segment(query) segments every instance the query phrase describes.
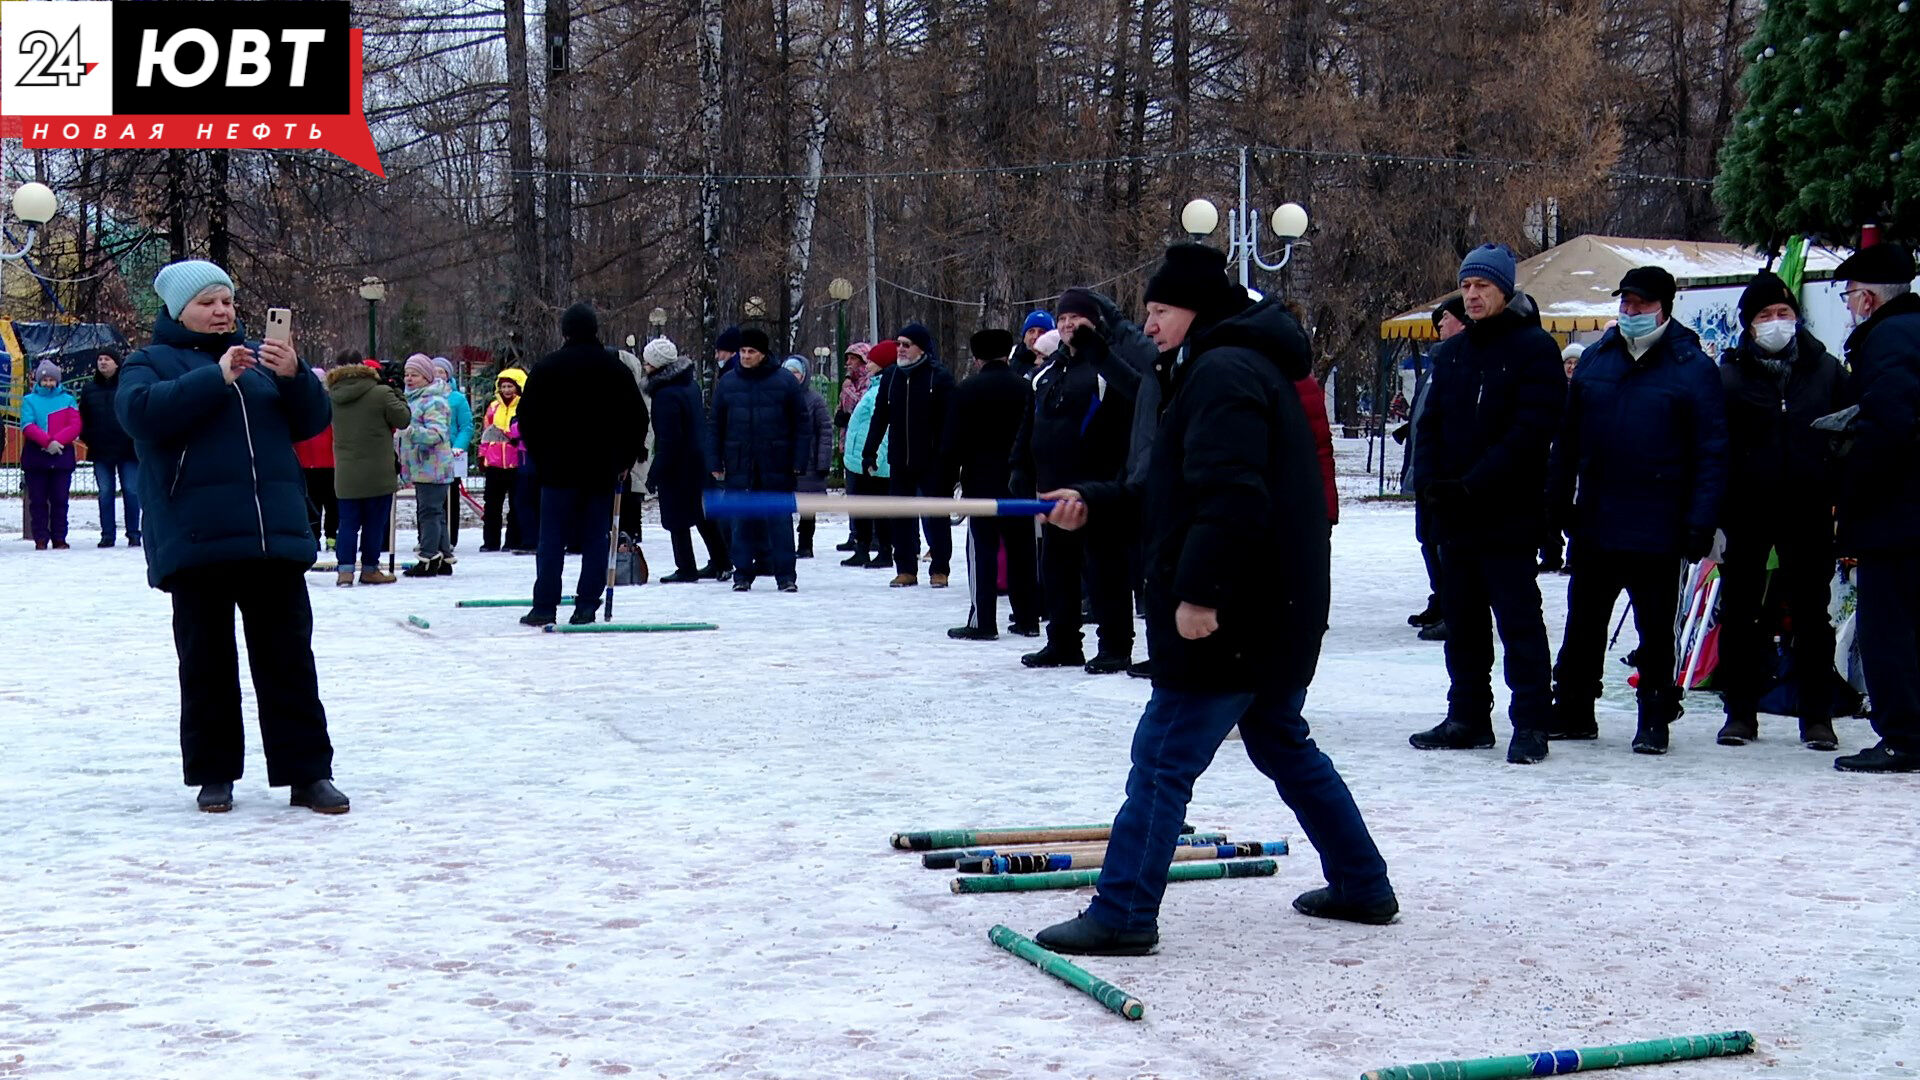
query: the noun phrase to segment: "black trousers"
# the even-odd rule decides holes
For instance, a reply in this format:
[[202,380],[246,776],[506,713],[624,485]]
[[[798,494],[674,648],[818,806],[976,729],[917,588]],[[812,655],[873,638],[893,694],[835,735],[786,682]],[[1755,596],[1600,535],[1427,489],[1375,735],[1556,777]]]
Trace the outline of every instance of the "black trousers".
[[1857,629],[1863,669],[1872,706],[1872,726],[1890,748],[1920,754],[1920,553],[1876,553],[1860,556],[1857,571]]
[[702,540],[708,551],[709,563],[717,570],[729,572],[733,567],[729,529],[704,518],[697,528]]
[[1011,623],[1036,626],[1041,617],[1042,604],[1035,570],[1036,552],[1033,520],[1023,517],[974,517],[969,520],[968,571],[972,600],[967,626],[997,631],[998,555],[1003,546],[1006,552],[1007,584]]
[[803,549],[811,551],[817,527],[816,515],[810,514],[802,514],[798,516],[797,533],[797,549]]
[[1491,547],[1474,544],[1450,543],[1442,544],[1442,608],[1449,632],[1444,648],[1450,681],[1448,718],[1476,728],[1490,728],[1493,699],[1491,677],[1494,656],[1492,640],[1496,622],[1505,657],[1505,679],[1511,693],[1509,716],[1515,729],[1546,729],[1551,717],[1550,655],[1537,580],[1536,551],[1532,545]]
[[[893,535],[890,522],[884,519],[857,517],[851,519],[852,536],[857,554],[873,554],[875,562],[892,563]],[[848,479],[854,495],[884,495],[888,493],[889,482],[887,478],[861,475],[849,473]]]
[[1087,594],[1097,626],[1100,653],[1131,653],[1134,631],[1126,530],[1091,525],[1071,532],[1048,525],[1043,526],[1043,574],[1048,643],[1071,649],[1081,647],[1083,568],[1088,582]]
[[306,486],[310,529],[317,540],[336,539],[339,519],[339,509],[334,484],[334,468],[303,468],[302,473]]
[[[1765,688],[1769,664],[1772,620],[1768,610],[1784,599],[1791,618],[1793,668],[1803,720],[1830,721],[1835,634],[1827,612],[1835,563],[1832,515],[1815,509],[1806,515],[1786,514],[1773,521],[1728,522],[1721,574],[1719,664],[1715,674],[1729,716],[1752,715]],[[1771,588],[1774,604],[1766,604],[1768,554],[1777,549],[1780,563]]]
[[289,562],[247,561],[183,570],[169,579],[181,691],[180,735],[186,785],[237,781],[244,773],[244,735],[234,622],[236,609],[242,618],[270,786],[300,785],[331,777],[332,751],[311,646],[313,623],[304,568]]
[[504,522],[504,546],[509,549],[520,548],[520,501],[515,493],[519,483],[518,470],[489,466],[485,470],[485,486],[483,496],[483,545],[489,548],[502,547],[502,527]]
[[[929,574],[945,576],[950,573],[952,549],[951,521],[946,514],[935,517],[897,519],[888,523],[892,526],[894,563],[898,574],[917,576],[920,551],[920,531],[924,528],[931,559]],[[930,471],[894,466],[888,481],[890,494],[903,496],[952,497],[952,490],[940,490],[937,478]]]
[[644,492],[635,490],[626,490],[621,494],[619,515],[617,526],[620,532],[627,534],[632,541],[637,544],[641,541],[645,500]]
[[1682,560],[1675,554],[1652,554],[1593,550],[1576,541],[1570,549],[1567,622],[1554,674],[1560,695],[1573,699],[1598,698],[1602,691],[1609,623],[1619,595],[1624,590],[1630,598],[1638,641],[1635,652],[1641,696],[1675,687],[1676,648],[1674,623],[1679,601]]

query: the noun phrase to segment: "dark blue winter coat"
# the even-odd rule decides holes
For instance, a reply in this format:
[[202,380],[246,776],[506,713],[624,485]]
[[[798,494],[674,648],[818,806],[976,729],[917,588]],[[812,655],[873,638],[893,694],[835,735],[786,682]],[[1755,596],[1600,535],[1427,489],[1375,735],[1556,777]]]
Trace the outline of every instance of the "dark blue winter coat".
[[1640,360],[1634,360],[1620,331],[1612,329],[1584,352],[1568,392],[1566,418],[1553,454],[1551,499],[1576,546],[1609,551],[1678,556],[1686,549],[1689,533],[1716,529],[1726,488],[1728,443],[1724,397],[1719,370],[1703,351],[1695,331],[1670,319],[1662,336]]
[[1559,426],[1566,395],[1565,373],[1557,342],[1533,320],[1510,307],[1498,314],[1474,323],[1436,348],[1424,411],[1415,425],[1414,465],[1423,495],[1439,481],[1461,481],[1467,493],[1446,507],[1435,506],[1428,522],[1438,543],[1462,542],[1530,550],[1537,547],[1545,528],[1548,453]]
[[933,479],[941,476],[945,467],[938,456],[946,441],[946,426],[952,422],[953,395],[956,385],[951,373],[931,353],[911,366],[891,365],[879,375],[879,396],[863,450],[863,461],[875,461],[883,439],[888,449],[888,464],[894,475],[919,474]]
[[701,391],[695,382],[691,363],[674,374],[650,380],[654,445],[648,477],[648,489],[656,494],[663,529],[672,530],[696,527],[703,519],[701,492],[710,485],[709,436],[706,409]]
[[121,424],[134,441],[140,468],[139,491],[143,512],[143,540],[150,584],[164,590],[178,571],[217,564],[257,560],[282,561],[305,569],[315,561],[316,543],[308,525],[305,481],[292,444],[318,435],[330,424],[331,404],[325,388],[304,364],[288,379],[255,365],[227,385],[218,362],[230,346],[243,343],[240,335],[193,334],[163,311],[155,322],[153,343],[127,358],[115,404]]
[[1886,303],[1850,335],[1846,349],[1852,369],[1851,389],[1860,406],[1841,465],[1843,481],[1839,503],[1838,545],[1842,554],[1855,555],[1920,549],[1920,439],[1920,295],[1906,294]]
[[722,376],[715,388],[710,457],[724,474],[724,486],[729,490],[794,492],[797,477],[810,467],[813,451],[806,399],[799,383],[783,369],[765,360],[751,368],[742,366]]

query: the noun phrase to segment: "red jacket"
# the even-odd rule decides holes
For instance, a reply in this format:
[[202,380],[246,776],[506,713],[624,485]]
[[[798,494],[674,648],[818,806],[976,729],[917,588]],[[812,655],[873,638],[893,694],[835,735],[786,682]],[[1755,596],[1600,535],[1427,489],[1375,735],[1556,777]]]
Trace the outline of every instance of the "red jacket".
[[332,430],[330,426],[317,436],[294,444],[294,448],[300,467],[304,469],[324,468],[330,469],[335,467]]
[[1339,520],[1339,497],[1336,483],[1334,453],[1324,394],[1320,384],[1310,375],[1296,382],[1295,387],[1314,436],[1321,467],[1327,512],[1330,524],[1338,525]]

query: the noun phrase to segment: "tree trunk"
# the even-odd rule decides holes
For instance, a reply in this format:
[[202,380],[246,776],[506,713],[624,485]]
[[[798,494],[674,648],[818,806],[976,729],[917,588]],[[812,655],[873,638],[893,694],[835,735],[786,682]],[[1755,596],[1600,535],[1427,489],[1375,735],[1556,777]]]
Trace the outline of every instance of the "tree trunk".
[[810,264],[827,135],[831,117],[825,96],[842,41],[836,12],[830,14],[823,3],[809,4],[804,77],[798,89],[805,117],[803,160],[804,177],[792,213],[788,258],[786,348],[790,353],[796,351],[807,310],[806,282]]
[[525,0],[504,0],[506,44],[512,253],[506,330],[513,362],[528,363],[539,342],[546,340],[541,328],[539,297],[542,291],[539,226],[533,168],[530,72],[526,35]]
[[170,261],[180,261],[187,258],[188,244],[185,208],[185,176],[186,166],[185,151],[171,148],[167,153],[166,180],[166,195],[170,256]]
[[213,150],[209,155],[211,174],[209,209],[209,260],[231,271],[229,217],[230,200],[229,183],[229,153],[224,150]]
[[704,386],[711,382],[711,352],[707,345],[716,339],[720,330],[719,278],[721,263],[722,188],[717,176],[726,112],[722,60],[725,37],[724,0],[699,0],[698,58],[701,93],[700,130],[702,157],[699,202],[701,245],[694,283],[699,305],[699,323],[702,340],[694,350],[698,378]]

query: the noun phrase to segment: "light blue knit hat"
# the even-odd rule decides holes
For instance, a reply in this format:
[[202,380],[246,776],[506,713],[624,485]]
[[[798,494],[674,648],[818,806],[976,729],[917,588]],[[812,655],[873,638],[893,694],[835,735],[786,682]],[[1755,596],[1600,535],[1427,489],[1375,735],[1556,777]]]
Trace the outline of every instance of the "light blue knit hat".
[[187,260],[169,264],[161,269],[154,280],[153,287],[172,317],[179,318],[185,307],[202,292],[214,286],[223,286],[231,292],[235,291],[234,284],[226,272],[215,263],[204,260]]

